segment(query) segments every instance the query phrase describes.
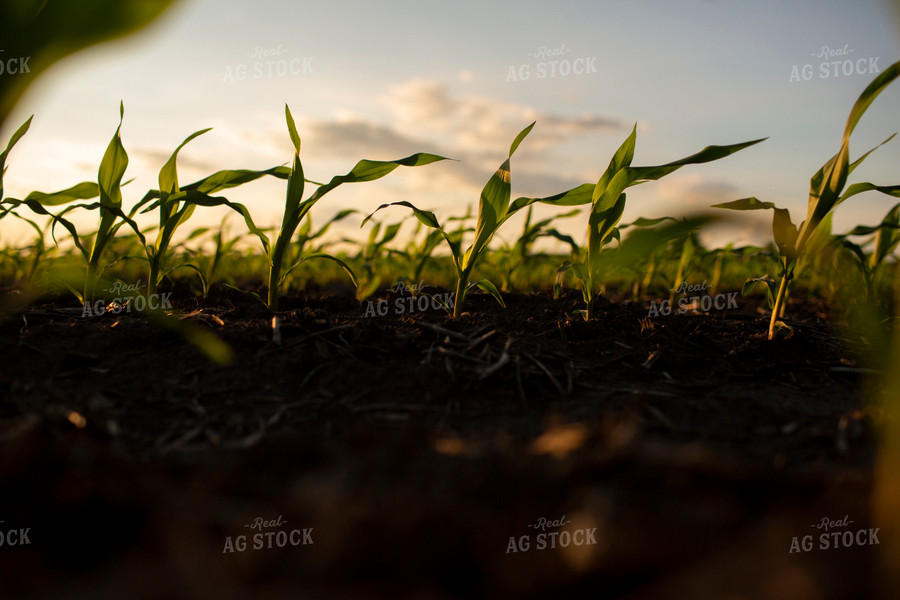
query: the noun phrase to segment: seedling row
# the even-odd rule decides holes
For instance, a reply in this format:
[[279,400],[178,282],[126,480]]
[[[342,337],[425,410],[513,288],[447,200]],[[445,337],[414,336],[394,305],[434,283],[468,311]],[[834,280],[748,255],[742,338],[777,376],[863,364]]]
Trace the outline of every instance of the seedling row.
[[[314,281],[322,285],[339,279],[352,288],[366,316],[372,316],[362,303],[403,281],[414,297],[427,293],[423,306],[444,310],[455,320],[465,313],[467,296],[477,288],[505,307],[504,292],[546,290],[558,298],[567,286],[579,290],[584,304],[576,317],[590,320],[597,317],[597,298],[614,292],[623,298],[673,307],[685,286],[701,284],[719,293],[738,289],[745,295],[764,293],[769,307],[768,339],[791,327],[785,315],[790,293],[814,294],[859,315],[862,323],[885,325],[895,313],[899,282],[894,253],[900,239],[900,203],[889,208],[880,223],[860,225],[840,234],[832,231],[832,215],[839,204],[865,191],[900,198],[900,184],[848,183],[853,170],[876,148],[851,156],[850,139],[867,108],[900,74],[900,62],[878,75],[863,91],[849,113],[838,151],[811,177],[807,217],[797,225],[787,210],[752,196],[716,205],[716,209],[773,211],[771,245],[705,249],[699,235],[722,211],[684,218],[667,217],[622,223],[629,187],[658,180],[686,166],[717,162],[756,145],[763,151],[765,138],[705,147],[694,154],[659,165],[634,166],[638,127],[624,140],[597,179],[545,197],[512,196],[512,160],[537,123],[520,130],[477,200],[477,214],[440,215],[405,200],[382,205],[368,216],[354,209],[338,211],[323,223],[313,223],[311,210],[340,185],[378,181],[402,167],[433,169],[447,157],[422,152],[391,161],[361,160],[347,173],[321,183],[306,179],[301,158],[301,139],[289,107],[285,106],[285,123],[294,150],[290,163],[261,170],[225,169],[183,186],[176,171],[179,152],[210,129],[195,131],[179,144],[159,172],[157,186],[128,208],[122,200],[129,157],[120,135],[125,107],[120,104],[120,121],[99,166],[97,181],[85,181],[55,193],[31,192],[23,200],[2,195],[10,152],[31,126],[31,117],[13,134],[0,158],[0,218],[24,220],[35,232],[32,245],[2,249],[0,272],[20,293],[17,302],[7,302],[7,315],[49,292],[64,292],[91,313],[110,301],[122,308],[122,298],[112,296],[117,280],[133,282],[128,311],[137,306],[164,322],[169,316],[159,301],[160,288],[177,277],[190,282],[194,295],[207,296],[213,284],[233,287],[265,304],[277,322],[281,296]],[[268,229],[258,226],[249,207],[228,198],[231,190],[267,178],[281,179],[286,187],[281,225]],[[223,206],[243,224],[236,232],[227,217],[218,228],[195,228],[186,235],[182,231],[199,206],[201,211]],[[362,240],[328,238],[332,224],[356,219],[365,233]],[[73,213],[97,211],[97,229],[87,233],[74,227]],[[552,255],[534,251],[541,238],[555,239],[566,251]],[[561,221],[582,224],[584,234],[579,240],[558,231]],[[532,212],[536,203],[560,209],[555,216],[537,220]],[[524,227],[513,235],[504,224],[522,212]],[[155,214],[157,225],[141,228],[136,219]],[[411,299],[408,313],[415,312],[418,300]]]

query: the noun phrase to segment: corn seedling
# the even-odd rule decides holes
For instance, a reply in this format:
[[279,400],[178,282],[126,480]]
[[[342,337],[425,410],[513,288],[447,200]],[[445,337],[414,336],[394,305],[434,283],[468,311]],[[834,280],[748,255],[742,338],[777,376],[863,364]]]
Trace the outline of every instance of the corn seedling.
[[[654,276],[658,274],[658,265],[662,261],[665,248],[660,247],[654,249],[647,254],[646,259],[631,265],[629,270],[634,272],[634,282],[632,286],[632,300],[637,301],[640,297],[641,291],[647,292],[652,284]],[[653,219],[639,218],[634,222],[618,226],[616,235],[633,226],[642,228],[655,226],[665,221],[672,221],[678,223],[677,219],[670,217],[662,217]],[[559,276],[557,285],[561,284]]]
[[382,280],[381,276],[377,274],[373,265],[386,248],[387,244],[394,240],[402,227],[403,221],[384,226],[383,234],[379,237],[382,231],[382,223],[373,221],[367,242],[361,245],[357,260],[362,264],[366,279],[358,290],[357,299],[362,301],[376,291]]
[[338,212],[322,226],[314,230],[313,225],[312,215],[308,215],[298,228],[295,239],[290,245],[285,259],[287,263],[295,266],[287,270],[282,277],[283,285],[290,286],[295,268],[311,256],[324,254],[328,247],[341,242],[346,242],[351,240],[342,239],[315,243],[319,240],[328,232],[332,224],[340,221],[357,212],[355,209],[347,209]]
[[439,231],[449,247],[457,278],[453,318],[460,318],[467,292],[476,286],[491,294],[500,305],[506,307],[501,295],[494,284],[486,279],[469,282],[471,276],[478,259],[502,224],[517,211],[536,202],[566,206],[587,203],[589,190],[583,185],[548,198],[518,198],[511,204],[510,161],[517,148],[536,124],[532,123],[520,132],[511,144],[507,158],[490,178],[481,193],[474,241],[463,254],[461,238],[451,235],[439,222],[433,212],[421,210],[406,201],[383,204],[364,220],[363,225],[377,212],[389,206],[401,205],[411,209],[418,220],[425,225]]
[[[196,132],[187,137],[175,150],[159,172],[159,199],[155,205],[159,210],[159,226],[155,244],[145,244],[149,266],[148,283],[147,288],[148,297],[156,294],[158,286],[164,274],[162,270],[165,266],[165,259],[174,234],[179,226],[185,223],[193,213],[196,207],[194,203],[179,201],[180,191],[177,173],[177,154],[187,143],[211,129],[207,128]],[[198,268],[193,267],[202,275]]]
[[533,245],[540,237],[552,237],[568,245],[573,255],[577,254],[578,246],[571,236],[561,233],[556,229],[548,226],[557,219],[567,218],[579,214],[579,208],[571,211],[532,223],[531,219],[533,206],[529,206],[526,214],[522,232],[511,248],[507,245],[503,248],[499,265],[504,272],[504,279],[502,289],[505,293],[511,289],[512,279],[517,271],[529,262]]
[[646,167],[631,167],[636,143],[636,124],[631,133],[612,158],[606,170],[593,188],[588,224],[587,251],[582,262],[564,263],[559,270],[564,272],[571,268],[580,285],[586,305],[584,316],[586,320],[592,319],[595,297],[600,293],[603,280],[601,255],[603,247],[618,236],[617,225],[622,216],[626,201],[625,189],[633,185],[662,178],[686,165],[709,162],[723,158],[762,141],[762,139],[726,146],[709,146],[694,155],[663,165]]
[[[773,237],[780,254],[780,281],[774,296],[775,300],[768,330],[768,339],[773,339],[777,329],[786,327],[782,320],[788,286],[798,262],[808,250],[808,245],[817,229],[826,217],[841,203],[853,196],[868,191],[877,191],[895,197],[900,197],[900,185],[879,186],[866,182],[852,184],[844,191],[848,176],[869,154],[892,139],[896,133],[852,163],[849,159],[849,147],[850,137],[863,114],[879,94],[900,75],[900,62],[897,62],[877,76],[861,94],[850,111],[844,130],[840,149],[811,177],[807,217],[798,227],[793,224],[788,210],[779,208],[773,203],[759,201],[755,196],[717,205],[714,207],[736,210],[751,210],[770,209],[774,211],[773,222]],[[776,282],[767,282],[771,290]]]
[[[283,280],[282,272],[285,260],[285,256],[295,232],[312,207],[327,193],[342,184],[372,181],[379,179],[390,173],[399,166],[420,166],[447,159],[433,154],[418,153],[405,158],[392,161],[381,161],[361,160],[346,175],[333,177],[328,184],[320,185],[306,200],[302,199],[305,182],[302,165],[299,156],[301,141],[288,106],[285,105],[285,114],[290,137],[294,148],[293,164],[287,176],[287,187],[284,213],[281,227],[274,244],[270,244],[268,236],[258,230],[253,232],[260,240],[265,250],[269,265],[268,290],[268,306],[273,313],[278,311],[278,292]],[[339,264],[350,277],[354,285],[358,287],[355,276],[349,266],[339,258],[325,253],[314,253],[303,258],[296,264],[289,268],[288,272],[304,261],[314,258],[322,258],[331,260]]]
[[[879,226],[858,226],[846,234],[836,237],[834,241],[850,251],[865,281],[867,297],[874,297],[876,279],[881,272],[886,258],[892,255],[900,242],[900,203],[888,211]],[[871,235],[875,234],[871,240],[873,247],[871,253],[867,256],[863,248],[867,243],[857,244],[850,241],[846,237]]]

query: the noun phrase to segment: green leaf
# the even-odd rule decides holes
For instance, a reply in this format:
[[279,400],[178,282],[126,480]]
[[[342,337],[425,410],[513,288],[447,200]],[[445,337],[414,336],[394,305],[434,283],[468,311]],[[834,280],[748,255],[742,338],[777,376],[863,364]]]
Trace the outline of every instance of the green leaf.
[[[119,216],[127,218],[121,211],[122,200],[121,191],[121,181],[128,164],[128,157],[121,140],[121,129],[124,116],[124,103],[120,101],[120,121],[115,134],[109,144],[100,165],[98,173],[100,222],[90,253],[83,297],[88,301],[92,300],[95,281],[100,259],[108,243],[115,234],[116,228],[115,223]],[[131,226],[136,227],[132,221]]]
[[471,289],[476,286],[487,292],[504,308],[506,308],[505,303],[499,291],[493,283],[486,279],[480,280],[470,284],[467,289]]
[[508,218],[521,209],[536,203],[541,203],[556,206],[579,206],[591,203],[592,195],[597,184],[586,183],[561,193],[546,197],[536,198],[521,197],[514,200],[510,206],[506,216]]
[[541,233],[541,236],[552,237],[560,241],[569,245],[573,254],[578,252],[578,245],[571,236],[561,233],[555,229],[550,229],[545,232]]
[[207,128],[195,132],[189,136],[175,149],[170,157],[159,172],[159,190],[170,194],[175,193],[179,191],[176,162],[178,153],[184,146],[197,137],[211,130],[211,128]]
[[121,207],[122,200],[121,193],[121,181],[128,164],[128,157],[121,140],[121,128],[124,115],[124,104],[120,101],[120,122],[115,134],[110,142],[99,167],[98,178],[101,203]]
[[213,194],[223,190],[239,186],[256,180],[267,175],[271,175],[283,179],[287,179],[291,170],[283,166],[280,166],[258,171],[242,169],[232,170],[221,170],[198,181],[182,187],[181,190],[195,190],[207,194]]
[[369,297],[377,290],[382,280],[381,276],[376,276],[370,280],[364,285],[357,289],[357,300],[362,301],[366,300]]
[[618,229],[625,229],[633,226],[636,227],[651,227],[668,220],[676,223],[679,221],[672,217],[663,217],[651,219],[641,217],[630,223],[620,225]]
[[755,197],[750,197],[730,202],[712,205],[715,208],[721,208],[735,210],[750,210],[775,209],[776,205],[770,202],[761,202]]
[[900,62],[896,62],[876,77],[866,88],[852,107],[845,126],[840,149],[811,179],[808,205],[807,218],[801,227],[797,244],[801,252],[807,241],[824,217],[841,201],[840,196],[850,171],[849,154],[849,145],[850,137],[863,114],[879,94],[900,75]]
[[348,275],[354,286],[358,289],[359,287],[356,276],[351,268],[342,260],[332,255],[325,253],[314,253],[303,258],[287,270],[282,277],[279,283],[281,285],[290,272],[291,272],[302,263],[315,258],[330,260],[340,265]]
[[900,197],[900,185],[884,186],[879,186],[866,182],[851,184],[847,189],[847,190],[835,204],[839,204],[851,197],[858,194],[869,191],[877,191],[893,197]]
[[882,221],[876,234],[873,252],[870,257],[869,265],[872,270],[877,269],[885,258],[893,253],[894,249],[900,244],[900,204],[897,204],[889,211]]
[[372,181],[383,177],[393,171],[399,166],[421,166],[448,159],[438,155],[423,153],[418,153],[408,157],[392,161],[383,161],[361,160],[346,175],[334,177],[329,183],[318,188],[314,194],[304,203],[312,203],[341,184]]
[[405,201],[393,202],[395,203],[384,204],[380,206],[363,220],[361,227],[363,227],[375,213],[387,207],[396,205],[403,206],[410,208],[415,216],[423,225],[438,230],[450,247],[452,259],[458,272],[462,272],[460,241],[456,239],[442,227],[433,213],[429,211],[420,210],[410,203]]
[[859,158],[855,161],[850,164],[848,170],[848,175],[852,173],[858,165],[862,163],[870,154],[882,146],[886,144],[892,140],[897,134],[895,132],[882,142],[865,153]]
[[596,184],[592,193],[592,202],[596,202],[598,198],[602,195],[615,175],[625,168],[630,166],[633,159],[636,142],[636,123],[631,133],[615,153],[608,166]]
[[[3,177],[6,171],[6,167],[5,163],[10,152],[15,145],[25,134],[28,130],[33,119],[33,115],[28,118],[24,124],[17,129],[12,136],[5,150],[0,155],[0,200],[3,200]],[[0,118],[0,124],[2,124],[2,118]]]
[[285,204],[285,211],[283,217],[282,230],[290,230],[285,233],[289,238],[292,237],[295,229],[307,211],[302,209],[301,204],[305,181],[304,180],[302,164],[298,154],[294,154],[293,164],[287,185]]
[[788,209],[774,208],[773,231],[774,240],[779,249],[781,255],[786,256],[791,263],[797,259],[796,243],[798,235],[797,227],[792,223]]
[[751,278],[746,281],[742,287],[741,295],[746,297],[759,282],[765,285],[767,296],[767,302],[770,308],[774,306],[776,297],[778,284],[775,279],[768,275],[763,276],[763,277]]
[[100,190],[97,182],[82,182],[65,190],[52,193],[46,193],[35,191],[28,194],[25,199],[27,201],[34,201],[44,206],[56,206],[70,203],[72,201],[89,199],[99,196]]
[[[44,208],[40,203],[35,200],[19,200],[11,198],[4,199],[4,204],[8,205],[14,208],[23,205],[27,207],[37,214],[51,217],[54,228],[57,222],[61,224],[69,231],[76,246],[82,254],[87,260],[88,252],[84,247],[73,224],[60,215],[55,215]],[[53,228],[51,228],[51,235],[56,243],[55,236],[53,232]],[[6,209],[7,212],[12,209]]]
[[246,225],[251,232],[258,237],[262,244],[266,255],[269,255],[269,248],[270,244],[268,236],[260,229],[256,226],[248,209],[242,204],[236,202],[232,202],[223,197],[212,197],[205,193],[194,190],[183,190],[172,196],[175,201],[182,201],[188,204],[211,207],[218,206],[226,206],[239,213],[244,219]]
[[516,137],[510,148],[509,156],[494,173],[483,188],[480,196],[475,238],[462,260],[462,269],[467,274],[471,271],[480,253],[490,242],[495,232],[506,219],[510,204],[511,187],[510,176],[510,159],[523,140],[533,128],[536,123],[532,123],[521,131]]
[[858,245],[847,240],[841,240],[841,246],[850,251],[857,259],[859,268],[865,273],[866,269],[869,264],[869,258],[867,258],[862,248]]
[[531,131],[537,122],[535,121],[521,131],[514,140],[510,147],[509,154],[510,158],[515,152],[520,144],[524,139]]
[[635,180],[644,181],[657,180],[686,165],[706,163],[724,158],[744,149],[764,141],[769,138],[760,138],[746,142],[723,146],[711,145],[692,155],[663,165],[651,167],[638,167],[634,169],[637,176]]
[[290,137],[295,150],[295,154],[299,154],[301,145],[301,141],[293,118],[287,104],[285,104],[285,114]]

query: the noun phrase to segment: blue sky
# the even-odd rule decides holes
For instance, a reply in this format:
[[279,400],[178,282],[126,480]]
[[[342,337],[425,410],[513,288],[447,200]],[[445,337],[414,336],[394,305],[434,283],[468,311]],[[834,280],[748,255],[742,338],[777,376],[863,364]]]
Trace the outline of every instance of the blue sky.
[[[715,163],[686,167],[659,182],[632,188],[625,217],[679,215],[750,194],[791,209],[795,223],[804,218],[810,175],[837,150],[848,110],[874,74],[900,58],[900,25],[885,1],[759,1],[720,0],[548,2],[323,2],[186,0],[148,29],[127,40],[97,46],[58,63],[29,89],[0,133],[3,141],[31,114],[36,115],[31,130],[10,156],[5,192],[20,198],[31,190],[52,191],[92,178],[117,123],[119,100],[126,104],[122,138],[131,158],[124,195],[126,208],[156,184],[157,172],[173,149],[194,130],[214,127],[180,153],[180,180],[187,183],[222,168],[266,168],[289,161],[292,151],[284,121],[284,104],[289,102],[303,140],[302,157],[307,177],[320,181],[348,171],[359,158],[394,159],[423,150],[458,159],[416,169],[399,169],[379,182],[339,188],[320,202],[313,214],[319,222],[343,207],[371,211],[384,201],[409,200],[446,218],[476,203],[481,186],[503,159],[515,134],[534,119],[538,123],[512,161],[513,195],[546,195],[597,179],[634,124],[639,125],[635,164],[656,164],[680,158],[711,144],[727,144],[768,136],[768,141]],[[851,152],[855,157],[900,129],[900,84],[894,83],[873,104],[854,135]],[[283,206],[283,182],[269,180],[234,191],[229,197],[247,203],[259,223],[276,224]],[[854,174],[853,181],[897,184],[900,140],[875,152]],[[894,202],[872,193],[839,208],[835,228],[877,223]],[[740,226],[715,241],[757,241],[768,234],[770,214],[743,214]],[[825,62],[853,60],[853,73],[835,75]],[[0,229],[3,240],[14,239],[24,231],[7,218]],[[196,212],[195,225],[219,222],[222,212]],[[559,226],[581,239],[583,225],[572,218]],[[359,235],[358,222],[350,219],[339,235]],[[95,212],[78,221],[87,230],[95,224]],[[808,79],[790,77],[808,64]],[[499,237],[512,237],[518,228],[512,224]],[[407,216],[400,208],[386,218]]]

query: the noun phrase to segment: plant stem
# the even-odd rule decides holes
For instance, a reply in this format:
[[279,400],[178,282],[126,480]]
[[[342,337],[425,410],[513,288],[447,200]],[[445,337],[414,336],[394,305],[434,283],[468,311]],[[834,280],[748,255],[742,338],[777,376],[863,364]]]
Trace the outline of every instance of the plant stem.
[[88,266],[85,283],[84,293],[82,299],[85,304],[91,303],[93,302],[96,283],[96,279],[97,267],[93,260],[91,261]]
[[772,314],[768,331],[768,339],[771,340],[774,338],[774,329],[776,321],[783,315],[784,305],[784,301],[786,293],[788,280],[791,278],[786,268],[784,274],[783,274],[772,312]]
[[268,286],[268,306],[273,313],[278,311],[278,280],[280,276],[280,264],[274,262],[270,268]]
[[457,287],[454,302],[453,318],[456,319],[460,317],[462,313],[462,308],[466,293],[466,289],[468,284],[468,273],[461,273],[458,279]]

